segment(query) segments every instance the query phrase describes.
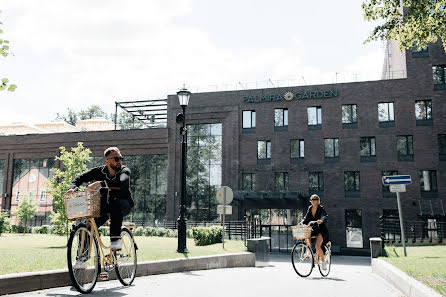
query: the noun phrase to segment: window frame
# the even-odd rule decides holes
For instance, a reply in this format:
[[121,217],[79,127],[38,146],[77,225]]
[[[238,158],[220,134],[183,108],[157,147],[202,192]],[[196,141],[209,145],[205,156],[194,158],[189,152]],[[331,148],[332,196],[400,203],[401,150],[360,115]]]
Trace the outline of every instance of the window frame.
[[[324,184],[324,173],[321,171],[315,171],[313,172],[309,172],[309,190],[311,193],[318,194],[321,192],[323,193],[325,187]],[[316,187],[312,187],[312,182],[311,184],[312,178],[311,180],[312,175],[316,175],[317,183],[316,182]]]
[[[304,139],[290,139],[290,160],[300,160],[304,159],[305,155],[305,143]],[[293,142],[297,143],[297,146],[298,156],[293,155]]]
[[[361,188],[360,187],[360,171],[344,171],[344,188],[345,196],[348,197],[359,197]],[[347,175],[353,175],[353,188],[346,187],[348,186],[347,181],[351,177]]]
[[[244,131],[249,130],[255,130],[256,126],[256,111],[254,110],[243,110],[242,113],[242,128]],[[245,113],[249,113],[249,119],[250,125],[249,127],[245,127]]]
[[[363,162],[376,162],[376,137],[374,136],[367,136],[365,137],[360,137],[360,161]],[[363,145],[366,141],[369,148],[368,151],[369,155],[363,155]]]
[[[242,189],[245,190],[255,190],[256,182],[256,173],[246,172],[244,173],[242,173]],[[245,181],[245,177],[249,177],[249,187],[244,187],[246,186]]]
[[[395,123],[395,116],[394,103],[393,101],[391,102],[379,102],[378,105],[378,119],[379,125],[381,128],[386,127],[394,127]],[[382,115],[381,111],[384,111],[384,118],[380,115]]]
[[[289,173],[287,172],[275,172],[274,177],[274,182],[275,190],[282,191],[287,191],[289,187]],[[284,185],[280,185],[281,187],[278,187],[278,182],[281,177]],[[282,186],[284,188],[281,188]]]
[[[270,160],[271,158],[271,141],[269,140],[258,140],[257,143],[257,160],[260,161],[265,160]],[[265,143],[265,156],[264,158],[260,158],[259,152],[260,148],[259,144],[261,143]]]
[[[427,99],[425,100],[415,100],[415,117],[417,126],[421,126],[432,125],[433,123],[433,111],[432,100]],[[421,117],[424,113],[425,117]],[[419,114],[416,113],[419,112]],[[420,110],[423,109],[422,111]]]
[[[322,125],[322,107],[320,106],[310,106],[308,107],[307,108],[307,121],[308,129],[313,130],[320,130]],[[313,109],[315,109],[315,115],[316,123],[314,124],[310,124],[310,116],[309,112]]]
[[[414,159],[413,139],[413,135],[397,135],[397,147],[396,145],[397,151],[398,161],[413,161]],[[405,138],[405,149],[406,153],[402,153],[399,149],[400,138],[401,139]],[[411,149],[411,154],[410,152]]]

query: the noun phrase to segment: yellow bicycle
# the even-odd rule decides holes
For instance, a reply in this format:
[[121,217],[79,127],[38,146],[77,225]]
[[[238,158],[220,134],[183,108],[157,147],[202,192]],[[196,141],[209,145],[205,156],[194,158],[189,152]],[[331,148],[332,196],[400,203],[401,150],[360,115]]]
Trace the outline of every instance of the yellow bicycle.
[[[92,291],[99,278],[108,279],[108,272],[114,270],[118,279],[123,285],[128,286],[132,284],[136,275],[137,263],[136,244],[132,233],[135,228],[135,223],[124,222],[121,231],[122,250],[113,251],[103,243],[94,218],[99,216],[100,212],[100,201],[101,197],[98,191],[88,190],[65,194],[65,201],[67,218],[71,220],[77,220],[69,237],[67,248],[67,258],[69,274],[75,288],[82,293],[88,293]],[[101,274],[101,265],[104,271]]]
[[293,236],[297,241],[292,250],[291,257],[293,267],[295,271],[298,275],[302,277],[306,277],[310,275],[316,263],[318,264],[318,267],[321,274],[324,277],[328,276],[331,266],[331,242],[328,242],[325,247],[325,251],[324,256],[325,260],[324,263],[318,261],[318,257],[316,252],[312,250],[311,239],[316,237],[314,235],[312,238],[311,233],[312,229],[311,225],[298,225],[292,227]]

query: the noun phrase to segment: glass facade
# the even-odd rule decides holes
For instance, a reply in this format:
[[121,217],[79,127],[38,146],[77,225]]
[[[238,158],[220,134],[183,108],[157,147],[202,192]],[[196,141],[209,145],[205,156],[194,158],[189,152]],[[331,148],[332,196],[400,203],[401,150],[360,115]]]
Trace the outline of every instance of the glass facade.
[[[39,159],[14,159],[13,164],[13,184],[12,189],[11,212],[14,213],[19,205],[24,201],[24,198],[31,198],[37,206],[35,219],[47,219],[49,214],[52,210],[52,197],[47,193],[48,181],[54,175],[51,169],[54,168],[55,164],[54,158],[41,158]],[[13,224],[17,223],[13,218],[12,222]]]
[[[3,190],[5,174],[5,160],[0,159],[0,198],[4,197],[3,196]],[[0,200],[0,208],[1,206],[1,198]]]
[[221,186],[222,178],[222,123],[216,123],[214,124],[206,124],[188,125],[187,158],[187,194],[186,205],[188,209],[189,220],[196,221],[212,221],[217,219],[216,205],[218,204],[215,197],[216,190]]

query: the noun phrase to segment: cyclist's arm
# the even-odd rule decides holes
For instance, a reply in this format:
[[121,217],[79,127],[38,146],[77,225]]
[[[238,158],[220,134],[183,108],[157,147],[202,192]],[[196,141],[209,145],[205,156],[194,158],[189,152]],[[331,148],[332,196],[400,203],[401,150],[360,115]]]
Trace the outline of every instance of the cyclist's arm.
[[304,217],[300,223],[301,224],[307,224],[309,223],[311,219],[309,217],[310,212],[311,208],[311,206],[310,206],[307,211],[307,212]]
[[84,183],[88,183],[100,179],[100,176],[98,176],[98,171],[100,174],[100,167],[98,168],[94,168],[74,178],[71,183],[69,187],[69,191],[71,189],[75,189],[75,188],[80,186]]
[[320,206],[321,210],[321,216],[320,220],[325,223],[328,216],[328,215],[325,210],[324,207]]

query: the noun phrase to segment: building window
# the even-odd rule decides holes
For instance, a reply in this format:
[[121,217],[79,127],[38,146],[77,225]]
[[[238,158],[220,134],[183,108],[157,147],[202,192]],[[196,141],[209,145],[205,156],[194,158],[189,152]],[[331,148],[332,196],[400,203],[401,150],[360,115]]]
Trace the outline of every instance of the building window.
[[255,190],[256,178],[256,174],[254,173],[243,173],[242,176],[242,189],[245,190]]
[[350,104],[348,105],[342,105],[342,120],[343,128],[357,128],[357,105],[355,104]]
[[309,107],[307,108],[308,120],[308,126],[310,130],[317,129],[315,130],[321,129],[322,121],[322,111],[321,107]]
[[271,156],[271,141],[258,141],[257,152],[257,156],[258,162],[261,161],[261,163],[265,161],[266,161],[269,163]]
[[288,182],[289,184],[288,173],[286,172],[276,172],[275,175],[275,189],[279,191],[284,191],[288,190]]
[[[215,198],[216,192],[221,185],[222,179],[222,123],[213,123],[211,124],[202,124],[188,125],[187,160],[187,174],[186,178],[187,186],[186,206],[188,207],[188,214],[191,221],[211,221],[217,219],[217,202]],[[168,181],[166,176],[163,181]]]
[[20,202],[21,194],[22,194],[21,190],[17,190],[16,193],[15,202]]
[[416,58],[429,57],[428,46],[424,47],[420,47],[416,41],[413,43],[412,54],[412,58]]
[[359,197],[360,191],[360,172],[358,171],[345,171],[344,174],[344,182],[345,196],[348,197]]
[[40,196],[39,201],[41,202],[45,202],[46,200],[46,190],[44,189],[45,190],[40,190]]
[[326,159],[329,158],[335,158],[339,159],[339,138],[326,138],[325,140],[324,138],[325,147],[325,151],[324,155]]
[[379,126],[382,127],[393,127],[394,125],[394,103],[392,102],[388,102],[384,103],[379,103],[378,106],[378,114]]
[[413,144],[413,137],[412,135],[408,135],[406,136],[397,136],[397,145],[398,161],[413,161],[414,159]]
[[274,121],[275,131],[287,131],[288,123],[288,109],[275,109],[274,114],[275,112]]
[[435,65],[437,66],[432,66],[433,80],[434,85],[434,89],[446,89],[446,65]]
[[376,142],[375,137],[361,137],[360,140],[360,152],[361,162],[372,162],[376,161]]
[[290,142],[290,153],[291,163],[298,163],[304,159],[304,140],[302,139],[292,139]]
[[[382,189],[382,193],[384,198],[396,198],[396,193],[390,192],[390,190],[389,186],[384,186],[381,181]],[[381,177],[387,176],[398,175],[398,171],[381,171]]]
[[324,177],[323,172],[310,172],[309,175],[309,190],[310,194],[323,194],[324,188]]
[[436,197],[437,187],[437,182],[436,171],[434,170],[421,170],[419,175],[420,179],[420,183],[421,187],[422,197],[431,198]]
[[430,125],[434,124],[433,123],[432,112],[432,101],[430,100],[418,100],[420,101],[415,101],[415,110],[416,122],[417,126]]
[[256,112],[254,111],[243,111],[242,114],[243,120],[242,118],[243,125],[243,129],[255,129],[256,125]]
[[5,160],[0,159],[0,197],[3,197],[3,185],[5,173]]
[[346,243],[348,248],[363,248],[362,221],[362,209],[346,209],[345,212],[346,237]]
[[438,137],[438,142],[439,156],[440,160],[445,161],[446,161],[446,134],[439,134]]

